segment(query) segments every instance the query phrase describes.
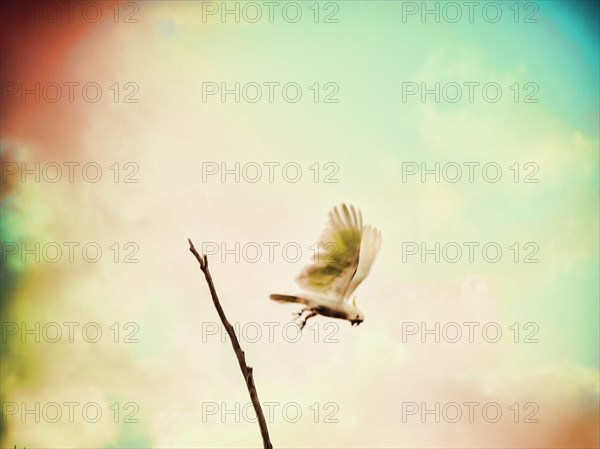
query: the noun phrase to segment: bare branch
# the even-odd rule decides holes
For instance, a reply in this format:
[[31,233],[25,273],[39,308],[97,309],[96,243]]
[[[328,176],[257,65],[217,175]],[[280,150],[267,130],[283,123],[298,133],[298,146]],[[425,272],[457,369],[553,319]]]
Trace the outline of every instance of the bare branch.
[[259,400],[253,377],[253,369],[245,363],[245,355],[239,343],[233,327],[229,323],[221,306],[215,289],[211,275],[208,269],[208,260],[206,254],[202,257],[195,248],[191,240],[188,237],[189,249],[195,257],[199,263],[200,267],[204,274],[209,288],[214,305],[221,320],[229,336],[249,392],[257,416],[263,442],[264,449],[272,449],[272,445],[270,441],[266,421]]

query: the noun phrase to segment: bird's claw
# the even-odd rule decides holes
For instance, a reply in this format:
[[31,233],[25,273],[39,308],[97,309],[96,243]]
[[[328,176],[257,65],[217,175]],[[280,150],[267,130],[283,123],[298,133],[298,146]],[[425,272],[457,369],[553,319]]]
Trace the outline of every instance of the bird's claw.
[[[317,313],[313,311],[309,311],[311,312],[307,314],[304,319],[301,323],[299,323],[300,331],[301,333],[308,320],[309,319],[317,315]],[[302,311],[305,312],[303,311],[308,310],[310,309],[306,309]]]
[[296,312],[291,315],[295,316],[296,318],[300,318],[303,314],[305,312],[309,309],[305,308],[300,311],[301,312]]

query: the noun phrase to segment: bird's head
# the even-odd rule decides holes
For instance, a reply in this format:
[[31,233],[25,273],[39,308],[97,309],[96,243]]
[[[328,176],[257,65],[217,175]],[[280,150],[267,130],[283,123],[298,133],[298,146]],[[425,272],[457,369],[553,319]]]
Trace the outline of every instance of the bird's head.
[[356,302],[356,297],[353,297],[352,304],[352,305],[354,309],[351,313],[349,320],[350,320],[352,326],[361,324],[364,320],[364,316],[362,312],[358,309]]

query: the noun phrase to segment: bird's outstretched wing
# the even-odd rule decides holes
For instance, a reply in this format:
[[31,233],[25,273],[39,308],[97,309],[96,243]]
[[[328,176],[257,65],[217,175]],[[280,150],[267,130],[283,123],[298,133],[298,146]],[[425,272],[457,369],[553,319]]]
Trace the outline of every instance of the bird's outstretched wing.
[[[372,256],[364,271],[361,266],[362,278],[356,282],[353,279],[360,265],[361,242],[363,235],[362,214],[353,207],[349,208],[343,203],[341,209],[335,208],[329,213],[329,222],[327,227],[320,237],[318,258],[316,262],[305,267],[296,279],[297,283],[303,288],[310,291],[331,296],[342,302],[356,288],[368,272],[376,251]],[[366,229],[372,234],[372,229],[369,225]],[[367,254],[373,252],[369,250]]]
[[370,225],[366,225],[363,229],[358,264],[356,271],[345,293],[344,299],[349,299],[360,283],[365,279],[368,274],[381,246],[381,232]]

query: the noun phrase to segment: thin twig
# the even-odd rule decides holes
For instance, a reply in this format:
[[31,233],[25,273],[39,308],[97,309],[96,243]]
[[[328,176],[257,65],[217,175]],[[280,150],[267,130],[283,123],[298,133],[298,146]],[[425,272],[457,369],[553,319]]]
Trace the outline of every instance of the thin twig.
[[203,272],[210,290],[213,302],[220,318],[229,336],[247,386],[258,420],[263,441],[264,449],[272,449],[272,445],[270,441],[266,421],[259,400],[253,377],[253,369],[246,364],[244,351],[241,348],[234,330],[230,323],[229,323],[221,306],[215,289],[211,275],[208,269],[208,261],[206,255],[202,256],[196,250],[191,240],[188,237],[189,249],[198,261]]

